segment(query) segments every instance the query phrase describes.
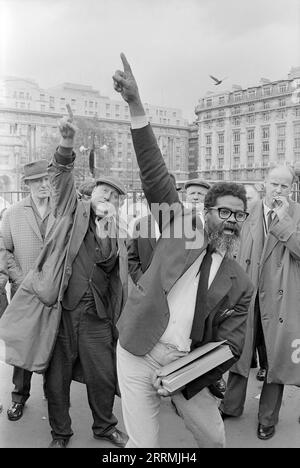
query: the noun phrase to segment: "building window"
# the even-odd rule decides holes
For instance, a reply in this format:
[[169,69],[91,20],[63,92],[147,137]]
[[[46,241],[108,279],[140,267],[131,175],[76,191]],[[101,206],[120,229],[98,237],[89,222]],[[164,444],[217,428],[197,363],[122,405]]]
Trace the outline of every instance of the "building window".
[[233,117],[233,118],[232,122],[234,126],[240,126],[240,117]]
[[234,147],[234,153],[235,155],[240,154],[240,145],[235,144]]
[[280,84],[279,87],[279,92],[281,93],[285,93],[287,90],[287,85],[285,84]]
[[223,127],[224,125],[224,119],[218,119],[217,122],[217,126],[219,127]]
[[247,130],[247,139],[250,140],[254,140],[254,138],[255,134],[254,129],[251,129]]
[[224,155],[224,146],[219,146],[218,149],[218,154],[220,155]]
[[240,113],[241,111],[240,106],[236,106],[232,108],[232,115],[235,115]]
[[45,105],[41,105],[41,111],[44,112],[45,112]]
[[282,111],[278,111],[277,116],[278,119],[280,120],[284,120],[285,118],[285,112],[283,109]]
[[264,87],[263,90],[263,94],[266,96],[270,96],[271,94],[271,87]]
[[212,99],[207,99],[206,102],[207,107],[211,107],[212,105]]
[[205,166],[206,170],[210,170],[211,168],[211,161],[212,160],[208,159],[207,158]]
[[248,98],[251,99],[255,98],[256,94],[256,90],[248,90]]
[[286,105],[286,100],[284,99],[279,99],[279,107],[285,107]]
[[254,153],[254,143],[248,143],[248,153]]
[[264,141],[262,144],[262,150],[265,154],[265,152],[269,152],[269,143],[268,141]]
[[24,99],[24,92],[20,92],[19,95],[19,99]]
[[207,134],[205,137],[206,137],[206,145],[211,145],[212,143],[212,136],[211,134]]
[[248,112],[252,112],[255,111],[255,105],[253,104],[249,104],[248,107]]
[[277,136],[280,137],[285,137],[286,133],[286,128],[283,124],[282,126],[278,126],[277,129]]
[[296,108],[295,109],[295,115],[296,117],[300,117],[300,107]]
[[206,147],[206,157],[211,157],[212,153],[212,148],[210,147]]
[[269,162],[269,156],[267,155],[263,155],[262,160],[263,166],[267,166]]
[[254,156],[250,156],[250,154],[247,159],[247,166],[249,167],[253,167],[254,163]]
[[234,93],[234,101],[237,102],[241,100],[242,98],[242,93],[238,92],[240,93]]
[[239,142],[240,140],[240,132],[238,131],[234,132],[233,133],[233,138],[234,142]]
[[270,108],[270,104],[267,100],[266,102],[263,102],[263,109],[269,109]]
[[247,123],[251,124],[255,122],[255,114],[249,114],[251,115],[247,115],[246,122],[247,120]]
[[89,101],[89,108],[92,108],[94,103],[92,102],[94,101]]
[[207,112],[205,115],[206,120],[207,119],[210,119],[212,117],[212,113],[211,112]]
[[262,138],[264,139],[268,139],[270,136],[270,131],[269,127],[262,127]]
[[285,141],[284,139],[282,140],[277,140],[277,152],[281,153],[284,152],[285,152]]
[[220,109],[218,112],[218,116],[221,117],[225,116],[225,110],[224,109]]
[[225,97],[224,96],[220,96],[219,99],[219,105],[221,105],[225,103]]
[[224,163],[224,158],[218,158],[218,169],[223,169]]
[[270,120],[270,116],[269,112],[264,112],[263,115],[263,121],[269,121]]
[[239,167],[240,162],[240,158],[238,157],[234,157],[233,160],[233,169],[238,169]]
[[224,143],[224,133],[218,133],[218,143]]

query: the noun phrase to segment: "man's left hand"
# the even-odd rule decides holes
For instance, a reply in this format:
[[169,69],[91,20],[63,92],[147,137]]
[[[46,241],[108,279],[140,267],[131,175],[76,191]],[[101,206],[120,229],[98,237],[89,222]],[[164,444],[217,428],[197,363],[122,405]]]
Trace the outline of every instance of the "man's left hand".
[[166,397],[171,396],[171,393],[164,388],[162,384],[162,379],[156,375],[156,373],[155,372],[153,379],[153,385],[155,389],[156,389],[159,396]]
[[283,218],[288,211],[289,207],[289,204],[287,198],[282,196],[278,196],[277,198],[276,196],[276,204],[274,208],[273,209],[274,212],[277,216],[279,220]]

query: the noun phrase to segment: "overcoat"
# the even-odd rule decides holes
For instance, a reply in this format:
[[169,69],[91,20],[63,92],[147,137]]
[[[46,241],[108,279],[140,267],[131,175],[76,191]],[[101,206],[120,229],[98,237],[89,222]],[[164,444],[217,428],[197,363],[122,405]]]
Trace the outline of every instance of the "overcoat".
[[[57,152],[49,168],[49,173],[53,189],[53,213],[56,220],[53,233],[40,254],[33,269],[29,271],[5,312],[0,321],[0,339],[4,341],[4,354],[3,359],[9,364],[42,374],[47,368],[55,343],[61,316],[61,302],[72,272],[72,265],[88,229],[91,206],[89,201],[78,200],[72,171],[74,166],[75,153],[68,164],[57,163]],[[110,275],[109,296],[109,314],[113,328],[118,318],[127,295],[127,265],[126,232],[116,219],[116,226],[119,260]]]
[[268,362],[268,382],[300,385],[300,245],[300,204],[290,201],[288,211],[282,220],[275,218],[270,227],[268,236],[264,240],[263,217],[263,202],[259,200],[242,228],[240,249],[237,259],[240,264],[249,275],[255,287],[248,315],[247,332],[244,349],[239,361],[231,368],[231,372],[237,373],[245,377],[249,375],[253,350],[254,306],[255,299],[258,291],[262,323],[266,346]]

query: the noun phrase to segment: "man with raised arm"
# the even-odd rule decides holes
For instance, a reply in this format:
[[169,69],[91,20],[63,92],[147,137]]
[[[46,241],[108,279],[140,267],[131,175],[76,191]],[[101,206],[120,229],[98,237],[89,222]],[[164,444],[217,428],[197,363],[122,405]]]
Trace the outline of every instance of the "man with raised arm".
[[141,176],[142,186],[153,215],[158,223],[161,235],[157,243],[151,263],[132,291],[117,325],[119,332],[119,343],[117,349],[118,378],[121,392],[124,421],[129,437],[128,447],[159,447],[159,418],[160,396],[170,396],[155,373],[160,367],[184,356],[196,347],[211,341],[227,340],[234,358],[193,381],[171,396],[176,411],[184,420],[186,426],[193,434],[199,447],[225,447],[224,425],[218,409],[218,392],[214,384],[240,355],[243,347],[248,307],[252,292],[252,286],[247,276],[234,260],[230,258],[238,240],[241,225],[247,217],[245,192],[242,186],[235,184],[217,183],[208,193],[205,199],[205,217],[207,233],[203,229],[201,221],[195,211],[185,208],[179,200],[177,192],[169,177],[167,169],[151,128],[147,121],[136,82],[125,56],[121,54],[124,70],[116,72],[113,77],[115,88],[129,105],[132,122],[132,136]]

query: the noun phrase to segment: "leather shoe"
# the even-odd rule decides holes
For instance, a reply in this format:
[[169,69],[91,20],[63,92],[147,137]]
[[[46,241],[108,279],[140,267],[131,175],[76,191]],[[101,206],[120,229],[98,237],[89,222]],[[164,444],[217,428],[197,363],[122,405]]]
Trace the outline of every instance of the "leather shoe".
[[221,393],[225,393],[226,389],[226,383],[224,379],[222,378],[216,382],[215,385],[217,388]]
[[20,419],[23,415],[24,404],[23,403],[19,403],[13,402],[11,406],[7,411],[7,416],[10,421],[16,421]]
[[115,429],[112,433],[106,436],[99,436],[96,434],[94,434],[94,438],[98,439],[99,440],[108,441],[115,445],[119,447],[125,447],[129,438],[126,434],[121,431],[117,429]]
[[257,432],[257,437],[262,440],[267,440],[274,436],[275,432],[275,427],[274,425],[270,426],[263,426],[263,425],[259,423],[258,425]]
[[266,371],[267,373],[266,369],[260,368],[257,373],[256,378],[259,381],[264,381],[266,376]]
[[66,448],[68,444],[69,440],[67,439],[60,438],[56,439],[53,439],[48,447],[49,448]]

